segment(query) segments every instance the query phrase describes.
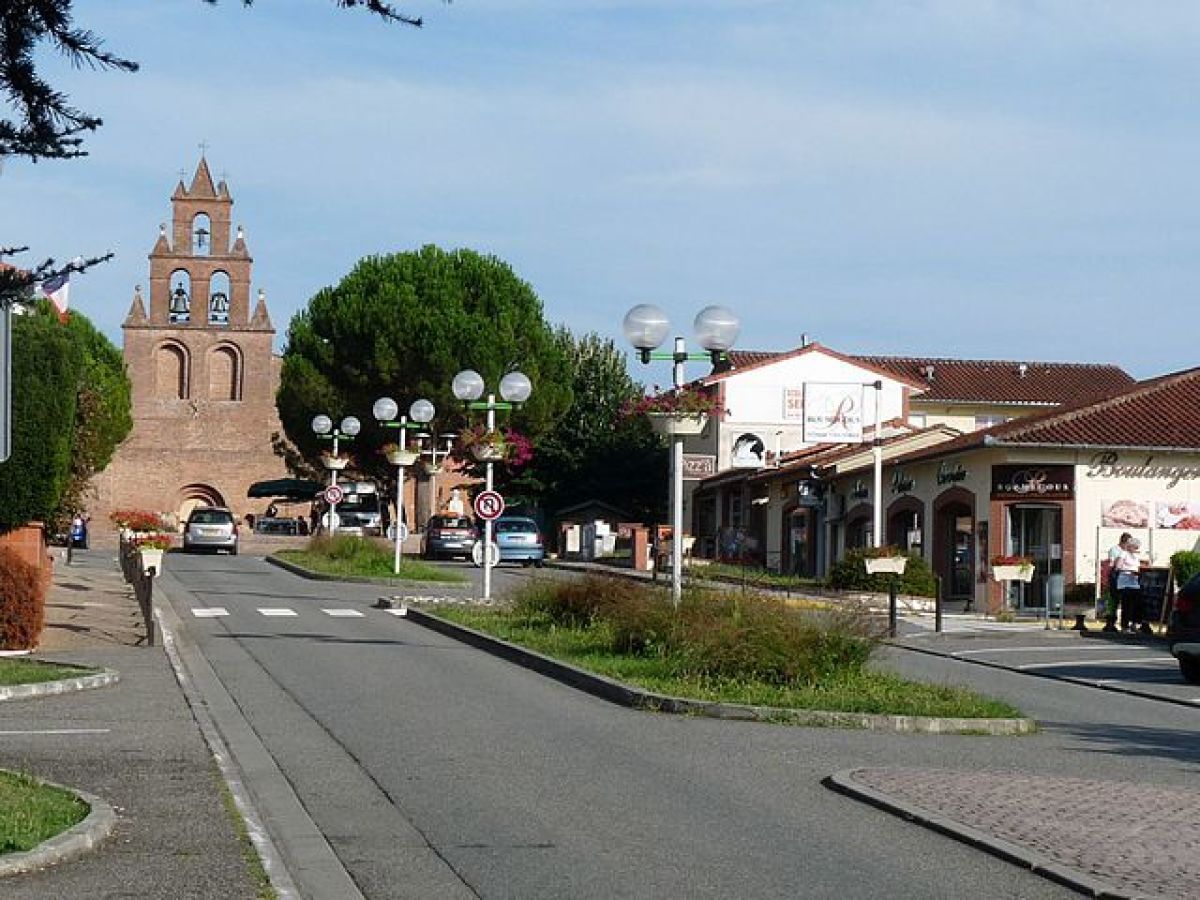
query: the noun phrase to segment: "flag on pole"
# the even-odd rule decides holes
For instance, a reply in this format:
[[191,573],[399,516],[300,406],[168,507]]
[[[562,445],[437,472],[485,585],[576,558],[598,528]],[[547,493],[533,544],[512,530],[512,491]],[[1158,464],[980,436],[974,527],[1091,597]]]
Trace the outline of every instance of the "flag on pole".
[[60,321],[65,323],[68,317],[69,271],[65,271],[42,282],[40,290],[54,305],[58,313]]

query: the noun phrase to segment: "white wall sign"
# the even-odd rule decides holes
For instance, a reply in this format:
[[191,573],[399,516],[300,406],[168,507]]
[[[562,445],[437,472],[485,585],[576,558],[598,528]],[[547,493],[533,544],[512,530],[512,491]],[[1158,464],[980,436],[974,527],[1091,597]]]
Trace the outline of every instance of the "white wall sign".
[[784,387],[783,392],[783,407],[782,416],[785,421],[799,421],[803,420],[804,402],[804,392],[802,387]]
[[863,385],[842,383],[806,383],[804,387],[803,413],[804,437],[805,442],[858,443],[863,441]]
[[711,454],[692,454],[684,453],[683,458],[683,468],[682,477],[686,480],[700,480],[716,474],[716,456]]

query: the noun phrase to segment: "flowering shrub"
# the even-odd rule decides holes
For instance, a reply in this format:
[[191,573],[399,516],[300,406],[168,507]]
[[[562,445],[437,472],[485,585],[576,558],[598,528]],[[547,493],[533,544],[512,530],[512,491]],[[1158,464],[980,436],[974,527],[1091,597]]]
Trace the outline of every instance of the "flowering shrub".
[[119,527],[139,532],[160,532],[168,530],[167,526],[159,514],[143,510],[131,509],[119,509],[113,511],[110,516],[111,521]]
[[725,411],[716,393],[687,387],[663,391],[656,385],[653,393],[630,401],[624,407],[622,412],[625,417],[652,414],[668,414],[689,416],[707,415],[719,418],[724,415]]
[[991,566],[1006,566],[1031,567],[1035,564],[1031,558],[1015,555],[996,555],[991,558]]
[[163,533],[152,533],[133,539],[133,547],[138,550],[148,550],[152,549],[165,550],[173,546],[173,541],[170,535]]

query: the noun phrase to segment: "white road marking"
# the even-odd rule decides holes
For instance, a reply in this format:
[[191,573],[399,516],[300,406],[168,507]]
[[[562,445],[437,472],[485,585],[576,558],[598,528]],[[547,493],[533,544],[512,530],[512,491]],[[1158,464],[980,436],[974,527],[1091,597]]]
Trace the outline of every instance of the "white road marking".
[[402,607],[385,610],[390,614],[399,617],[406,617],[408,612],[407,606],[400,606]]
[[1175,660],[1166,658],[1140,658],[1138,659],[1097,659],[1063,661],[1034,664],[1027,664],[1016,666],[1018,670],[1036,669],[1090,665],[1122,665],[1126,664],[1149,665],[1175,665]]
[[192,612],[194,616],[200,618],[225,616],[229,615],[228,610],[222,607],[202,607],[200,608],[193,608]]
[[[957,657],[972,655],[996,653],[1012,653],[1061,652],[1065,649],[1061,646],[1050,647],[1039,645],[1040,646],[1017,647],[1002,647],[975,649],[956,651],[950,655]],[[1071,652],[1110,652],[1115,648],[1107,646],[1078,646],[1071,648]],[[1130,647],[1126,648],[1122,647],[1123,652],[1134,650],[1149,652],[1154,648]]]
[[0,731],[0,736],[56,735],[85,735],[106,734],[111,733],[111,729],[51,729],[49,730],[24,730]]
[[257,612],[266,617],[293,617],[299,615],[295,610],[288,608],[259,608]]
[[323,607],[322,612],[332,617],[364,617],[364,612],[354,609],[341,608],[325,609]]

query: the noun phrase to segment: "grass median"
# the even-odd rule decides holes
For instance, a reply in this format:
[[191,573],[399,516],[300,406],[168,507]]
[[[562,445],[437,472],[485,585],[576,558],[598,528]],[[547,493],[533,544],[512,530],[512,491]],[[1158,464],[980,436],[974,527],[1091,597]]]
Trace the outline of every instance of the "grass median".
[[44,784],[29,776],[0,770],[0,854],[27,851],[83,821],[90,812],[89,806],[73,794],[62,789]]
[[0,685],[4,687],[48,682],[80,677],[86,675],[96,674],[99,670],[68,666],[63,666],[25,659],[0,658]]
[[398,573],[394,572],[394,550],[373,539],[348,536],[323,536],[312,539],[304,550],[279,550],[274,554],[279,558],[314,572],[340,577],[361,577],[403,581],[413,581],[458,584],[466,583],[468,579],[458,573],[402,556]]
[[653,692],[677,697],[779,708],[951,718],[1020,718],[1023,713],[1009,704],[954,686],[915,682],[868,667],[869,658],[879,639],[877,620],[862,610],[817,611],[792,609],[774,598],[706,591],[689,591],[677,611],[664,591],[613,579],[594,578],[576,582],[538,582],[517,594],[511,606],[503,609],[439,608],[438,615],[569,664]]

